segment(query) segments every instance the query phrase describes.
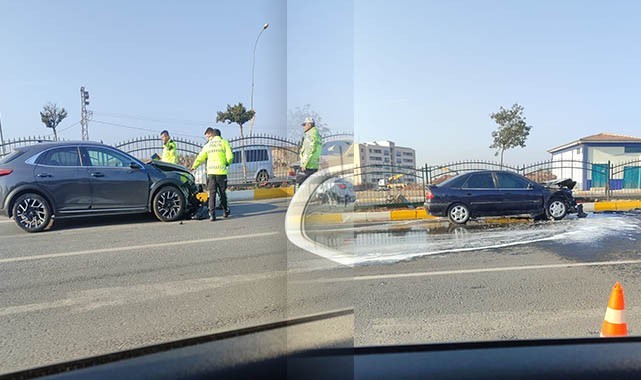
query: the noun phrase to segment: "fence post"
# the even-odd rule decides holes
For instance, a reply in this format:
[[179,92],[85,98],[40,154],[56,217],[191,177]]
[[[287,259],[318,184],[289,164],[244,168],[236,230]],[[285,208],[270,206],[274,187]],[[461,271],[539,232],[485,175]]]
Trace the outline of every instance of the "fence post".
[[606,175],[606,185],[605,183],[606,200],[610,201],[611,197],[610,183],[612,179],[611,161],[609,160],[608,159],[607,169],[606,167],[607,172],[605,173]]

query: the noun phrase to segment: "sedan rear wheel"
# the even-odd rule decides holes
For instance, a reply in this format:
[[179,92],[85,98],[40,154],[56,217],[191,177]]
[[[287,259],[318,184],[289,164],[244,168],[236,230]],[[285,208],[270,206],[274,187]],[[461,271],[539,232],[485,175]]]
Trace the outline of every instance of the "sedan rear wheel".
[[153,204],[153,212],[158,219],[164,222],[170,222],[179,220],[183,215],[185,208],[185,201],[184,196],[180,190],[172,186],[166,186],[159,190],[154,197]]
[[547,214],[555,220],[560,220],[564,218],[567,214],[567,209],[566,205],[562,200],[557,198],[551,199],[547,208]]
[[459,203],[451,206],[448,211],[448,218],[452,223],[457,224],[464,224],[468,221],[470,217],[470,213],[468,207],[463,204]]
[[20,196],[15,202],[13,206],[12,214],[17,225],[22,229],[28,232],[39,232],[44,230],[50,224],[52,215],[51,208],[47,200],[38,194],[32,193],[28,193]]

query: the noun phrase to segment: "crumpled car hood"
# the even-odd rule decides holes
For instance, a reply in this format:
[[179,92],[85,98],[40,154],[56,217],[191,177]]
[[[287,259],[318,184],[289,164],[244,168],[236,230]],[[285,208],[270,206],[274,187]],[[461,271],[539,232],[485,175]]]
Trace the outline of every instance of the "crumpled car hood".
[[149,165],[155,166],[161,170],[166,171],[176,171],[191,174],[189,170],[183,166],[175,164],[155,160],[149,163]]
[[565,178],[567,179],[561,179],[543,182],[542,184],[547,187],[558,187],[560,188],[565,187],[570,190],[571,190],[576,186],[576,182],[569,178]]

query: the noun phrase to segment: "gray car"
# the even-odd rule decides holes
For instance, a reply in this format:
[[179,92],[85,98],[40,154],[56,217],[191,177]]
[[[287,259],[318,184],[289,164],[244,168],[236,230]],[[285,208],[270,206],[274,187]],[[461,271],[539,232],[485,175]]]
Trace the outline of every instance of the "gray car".
[[156,161],[145,163],[117,149],[103,144],[83,141],[44,143],[18,148],[0,161],[0,214],[13,218],[18,226],[27,232],[38,232],[50,227],[54,219],[85,216],[153,212],[160,221],[177,221],[199,206],[195,194],[199,191],[192,175],[185,167]]

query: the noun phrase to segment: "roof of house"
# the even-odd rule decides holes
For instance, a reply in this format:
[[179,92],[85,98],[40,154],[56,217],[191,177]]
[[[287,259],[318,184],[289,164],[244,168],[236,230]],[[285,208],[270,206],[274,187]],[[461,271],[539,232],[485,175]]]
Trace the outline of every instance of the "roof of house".
[[570,143],[559,146],[552,149],[548,150],[549,153],[553,153],[573,147],[587,143],[641,143],[641,138],[634,137],[630,136],[607,133],[601,133],[597,134],[584,137]]

